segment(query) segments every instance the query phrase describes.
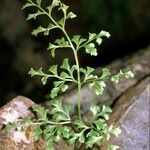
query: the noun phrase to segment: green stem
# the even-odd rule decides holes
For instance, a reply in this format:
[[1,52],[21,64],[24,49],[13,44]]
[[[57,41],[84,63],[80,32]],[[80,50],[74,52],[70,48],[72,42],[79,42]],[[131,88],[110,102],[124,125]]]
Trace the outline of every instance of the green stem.
[[59,28],[61,29],[59,30],[63,30],[62,31],[65,35],[73,51],[74,55],[77,68],[77,77],[78,91],[78,114],[80,121],[81,119],[81,84],[80,69],[79,62],[77,54],[77,51],[74,46],[72,42],[65,29],[64,30],[64,26],[62,27],[51,17],[53,16],[51,16],[42,8],[38,5],[36,5],[40,10],[46,14],[55,25]]
[[33,122],[29,124],[34,125],[39,125],[46,124],[59,125],[70,124],[71,122],[72,121],[60,122],[56,122],[50,121],[46,121],[44,122]]
[[66,33],[65,29],[62,28],[62,30],[66,37],[73,51],[74,55],[77,68],[77,77],[78,91],[78,99],[77,97],[78,101],[78,114],[80,121],[81,119],[81,84],[80,69],[79,62],[76,49],[75,49],[74,45],[73,45],[71,40],[67,33]]

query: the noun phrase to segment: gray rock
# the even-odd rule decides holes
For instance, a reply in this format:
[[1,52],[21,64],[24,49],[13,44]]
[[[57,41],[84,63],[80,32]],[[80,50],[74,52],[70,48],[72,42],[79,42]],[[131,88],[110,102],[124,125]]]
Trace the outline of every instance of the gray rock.
[[[12,130],[9,132],[8,133],[4,131],[2,127],[4,124],[13,123],[17,123],[18,119],[21,117],[23,117],[29,115],[33,115],[29,109],[31,107],[35,106],[35,103],[29,99],[25,97],[21,96],[18,96],[1,108],[0,109],[0,150],[36,150],[34,142],[32,138],[29,138],[27,137],[25,132],[21,131]],[[45,149],[41,149],[39,150],[43,150]]]
[[120,146],[120,150],[149,150],[149,105],[149,96],[150,88],[149,90],[150,84],[150,78],[148,77],[147,77],[136,85],[125,92],[117,101],[114,107],[113,112],[110,118],[110,123],[114,123],[121,128],[122,131],[118,138],[112,136],[111,141],[112,143],[117,145]]
[[[27,98],[22,96],[18,96],[1,108],[0,109],[0,150],[45,150],[45,141],[42,139],[39,140],[35,142],[32,136],[30,137],[28,137],[26,133],[24,131],[20,131],[12,130],[8,132],[7,133],[4,129],[3,131],[3,125],[5,125],[9,123],[17,123],[19,118],[27,116],[33,116],[33,114],[30,110],[29,108],[34,107],[37,105],[31,100]],[[60,141],[60,142],[55,145],[55,150],[61,150],[59,149],[68,150],[73,150],[73,146],[69,147],[69,145],[63,140]]]

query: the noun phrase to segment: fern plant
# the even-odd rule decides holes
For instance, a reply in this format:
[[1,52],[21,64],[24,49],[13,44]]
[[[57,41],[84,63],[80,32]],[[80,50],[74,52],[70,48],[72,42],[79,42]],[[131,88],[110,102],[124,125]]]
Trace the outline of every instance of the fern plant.
[[[109,115],[112,111],[110,107],[94,105],[91,105],[90,109],[92,116],[88,123],[83,118],[81,111],[81,87],[86,84],[91,88],[95,90],[96,95],[102,95],[104,91],[106,85],[105,83],[106,79],[110,79],[113,82],[118,83],[120,79],[125,78],[133,77],[134,75],[131,71],[125,72],[121,71],[115,75],[111,75],[110,71],[106,68],[102,68],[100,75],[94,75],[94,69],[90,67],[82,68],[80,67],[78,58],[78,54],[82,49],[88,54],[92,56],[97,56],[98,52],[97,51],[96,46],[101,44],[104,37],[109,38],[110,34],[105,31],[101,31],[98,34],[94,33],[89,33],[88,38],[84,38],[80,35],[69,36],[68,32],[66,30],[66,24],[68,19],[72,19],[76,17],[74,13],[69,11],[69,6],[66,5],[59,0],[52,0],[51,4],[45,8],[42,5],[42,0],[27,0],[27,3],[23,7],[23,9],[30,7],[34,7],[36,11],[32,14],[28,14],[27,20],[35,19],[39,16],[44,15],[49,19],[49,25],[45,27],[40,25],[37,29],[33,30],[32,35],[36,36],[40,33],[44,34],[45,36],[49,35],[51,30],[57,29],[61,30],[64,36],[59,39],[56,39],[54,43],[49,43],[48,49],[51,53],[52,57],[55,57],[55,50],[62,48],[70,48],[74,55],[75,63],[72,67],[69,62],[69,58],[64,59],[61,66],[53,65],[45,72],[41,67],[38,71],[32,68],[28,73],[32,76],[40,76],[44,86],[46,84],[48,79],[53,78],[57,79],[53,84],[54,86],[50,93],[51,101],[51,108],[49,109],[39,106],[33,109],[38,114],[36,119],[32,117],[28,117],[22,118],[19,128],[21,127],[26,132],[29,127],[32,127],[32,131],[34,140],[37,140],[42,137],[46,142],[46,150],[54,150],[54,144],[58,142],[63,138],[70,144],[74,144],[76,149],[80,149],[82,145],[87,149],[97,145],[100,147],[105,144],[108,150],[115,150],[119,147],[108,143],[111,134],[118,136],[121,132],[119,128],[118,128],[113,125],[108,125],[107,120],[109,119]],[[62,103],[62,100],[58,99],[57,96],[59,92],[66,92],[69,87],[69,82],[74,82],[77,86],[78,90],[77,103],[78,113],[76,117],[71,116],[72,105],[68,104]],[[64,16],[58,20],[54,17],[52,12],[55,8]],[[6,125],[6,129],[17,128],[17,126],[12,124]],[[58,74],[58,66],[61,71]],[[80,78],[82,74],[83,78]]]

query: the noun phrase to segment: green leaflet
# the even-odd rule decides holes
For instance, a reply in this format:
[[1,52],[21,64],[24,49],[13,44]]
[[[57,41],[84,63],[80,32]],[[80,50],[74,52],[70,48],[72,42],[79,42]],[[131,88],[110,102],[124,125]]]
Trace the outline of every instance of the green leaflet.
[[36,19],[38,17],[36,16],[44,15],[44,13],[38,10],[36,13],[30,14],[28,16],[26,20]]
[[93,43],[89,43],[91,44],[85,45],[85,47],[86,53],[91,55],[92,56],[97,56],[98,55],[97,50],[95,47],[95,44]]
[[98,95],[102,95],[104,91],[104,89],[106,86],[105,82],[103,81],[95,81],[91,83],[90,82],[89,87],[94,89],[97,96]]
[[47,120],[48,118],[47,117],[48,109],[44,109],[46,108],[39,106],[35,108],[34,107],[34,111],[38,113],[39,115],[39,119],[42,120]]
[[57,65],[54,65],[50,67],[48,71],[50,71],[52,74],[57,75]]
[[120,80],[123,78],[128,78],[126,79],[131,78],[135,77],[134,76],[134,75],[131,71],[125,72],[124,73],[121,69],[120,72],[117,74],[111,77],[111,81],[116,83],[117,85],[119,83],[119,79]]
[[62,66],[61,64],[61,68],[66,70],[70,71],[69,59],[67,58],[66,57],[63,61]]

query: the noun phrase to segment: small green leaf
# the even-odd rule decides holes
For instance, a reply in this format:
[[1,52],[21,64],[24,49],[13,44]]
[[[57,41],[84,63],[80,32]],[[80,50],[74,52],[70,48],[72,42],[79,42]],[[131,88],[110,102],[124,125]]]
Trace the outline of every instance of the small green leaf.
[[78,133],[75,133],[73,130],[71,133],[71,137],[68,141],[69,144],[74,144],[77,139],[78,139],[80,143],[84,143],[85,139],[84,134],[84,130]]
[[79,137],[79,141],[80,143],[84,143],[85,141],[85,137],[83,132],[82,131]]
[[94,81],[94,82],[89,84],[89,87],[94,89],[96,93],[96,95],[102,95],[104,91],[104,89],[106,85],[104,81]]
[[70,145],[75,143],[76,140],[79,136],[79,134],[78,134],[73,131],[70,133],[71,137],[68,141],[68,142]]
[[96,42],[100,45],[102,42],[102,40],[99,36],[96,40]]
[[100,135],[98,132],[92,129],[91,129],[89,133],[87,135],[88,139],[86,143],[86,148],[92,148],[94,144],[101,145],[101,141],[103,137],[101,136]]
[[47,82],[48,77],[46,76],[41,79],[43,85],[45,85]]
[[129,71],[125,73],[125,78],[127,78],[127,79],[131,77],[132,79],[134,76],[134,75],[132,71]]
[[101,112],[96,116],[100,116],[105,118],[105,120],[107,120],[109,119],[109,115],[112,111],[112,109],[108,106],[103,105],[102,108]]
[[98,36],[100,37],[104,36],[108,38],[110,37],[110,36],[109,32],[104,31],[102,30],[99,34]]
[[60,85],[64,83],[64,81],[55,81],[54,84],[55,87],[59,87]]
[[61,0],[53,0],[51,6],[50,4],[47,8],[49,12],[50,15],[52,10],[55,6],[56,7],[59,6],[61,2],[59,1]]
[[77,128],[90,128],[84,124],[81,120],[77,119],[74,121],[75,126],[76,124],[77,126]]
[[59,25],[63,27],[64,25],[64,18],[63,18],[59,20],[58,23]]
[[96,144],[100,146],[101,144],[101,139],[104,137],[100,136],[96,137],[98,136],[93,136],[91,137],[90,137],[88,141],[86,143],[86,148],[92,148],[94,144]]
[[47,49],[48,50],[59,48],[59,46],[49,43],[49,45]]
[[31,123],[32,121],[32,117],[30,116],[26,116],[22,118],[23,122],[26,123]]
[[82,43],[86,41],[87,40],[83,38],[82,39],[80,35],[74,35],[72,39],[72,40],[77,46],[77,47],[81,45]]
[[90,44],[83,46],[85,47],[86,53],[90,54],[92,56],[97,56],[97,49],[95,48],[95,44],[94,43],[90,43]]
[[54,57],[55,57],[55,50],[57,49],[51,49],[51,56]]
[[59,142],[61,138],[61,131],[57,130],[54,136],[53,137],[54,142]]
[[66,69],[66,70],[70,71],[69,59],[67,58],[66,57],[63,61],[62,65],[61,66],[62,69]]
[[110,71],[106,68],[104,68],[102,69],[102,73],[101,77],[102,79],[106,77],[111,75]]
[[89,41],[93,40],[96,36],[96,34],[94,33],[89,33]]
[[70,114],[72,110],[73,107],[72,104],[64,104],[64,110],[68,118],[70,118]]
[[100,130],[102,130],[107,127],[107,124],[105,120],[103,119],[97,119],[99,120],[94,121],[94,125],[95,124],[97,129]]
[[5,129],[6,132],[8,132],[13,129],[15,129],[19,126],[15,124],[10,124],[10,123],[6,125],[4,129]]
[[48,134],[46,133],[51,133],[55,130],[56,126],[57,125],[47,125],[43,131],[43,133]]
[[42,130],[39,125],[35,125],[37,126],[34,126],[33,131],[33,136],[36,142],[41,136],[42,132]]
[[42,68],[41,68],[37,71],[32,68],[31,68],[29,72],[28,71],[29,76],[30,74],[32,78],[33,76],[37,75],[45,75],[42,70]]
[[90,131],[86,136],[86,137],[99,136],[99,132],[96,131],[92,129]]
[[47,29],[40,26],[36,29],[34,30],[33,31],[31,34],[37,36],[37,34],[41,33],[46,31]]
[[56,87],[52,89],[51,92],[50,96],[52,99],[56,97],[60,89],[59,87]]
[[34,111],[38,113],[41,120],[47,120],[47,117],[48,109],[43,108],[45,107],[37,106],[39,107],[35,107],[34,110]]
[[68,85],[64,84],[63,83],[60,87],[62,91],[63,92],[64,92],[68,89]]
[[57,65],[54,65],[50,67],[48,71],[49,71],[55,75],[57,75]]
[[60,74],[60,78],[61,77],[65,79],[70,78],[70,75],[65,72],[63,72]]
[[36,19],[37,17],[37,16],[45,14],[44,13],[38,10],[36,13],[30,14],[28,16],[26,20]]
[[50,30],[57,28],[58,27],[53,24],[51,22],[48,27],[44,33],[44,35],[49,35]]
[[60,6],[58,5],[62,2],[59,0],[53,0],[52,5],[53,7]]
[[114,134],[117,138],[121,132],[121,130],[118,126],[118,128],[116,128],[112,125],[110,125],[109,129],[108,127],[109,133]]
[[94,104],[93,103],[90,107],[90,109],[92,112],[94,117],[99,113],[100,109],[100,107]]
[[96,78],[98,77],[93,75],[90,73],[94,72],[94,68],[88,67],[87,68],[86,72],[83,71],[83,72],[85,75],[87,79],[86,80],[94,78]]
[[77,17],[77,15],[72,12],[69,12],[66,18],[67,19],[71,18],[72,19]]
[[64,121],[68,120],[68,118],[64,113],[60,112],[56,112],[53,116],[53,118],[57,121]]
[[28,73],[30,76],[31,74],[31,78],[32,77],[38,74],[37,71],[35,71],[32,67]]
[[60,128],[60,130],[62,133],[63,137],[68,139],[70,136],[70,129],[68,127],[64,126]]
[[30,3],[26,3],[26,4],[22,6],[22,10],[28,7],[35,6],[34,4]]
[[60,39],[55,40],[55,43],[59,45],[60,48],[67,47],[69,47],[69,42],[64,40],[66,39],[63,37]]
[[67,10],[68,10],[69,6],[65,5],[66,4],[61,3],[60,8],[58,8],[62,10],[65,15]]
[[119,79],[120,80],[123,78],[131,78],[129,77],[133,78],[134,76],[134,74],[130,71],[124,73],[121,69],[120,72],[117,74],[112,76],[111,81],[116,83],[117,84],[119,83]]

